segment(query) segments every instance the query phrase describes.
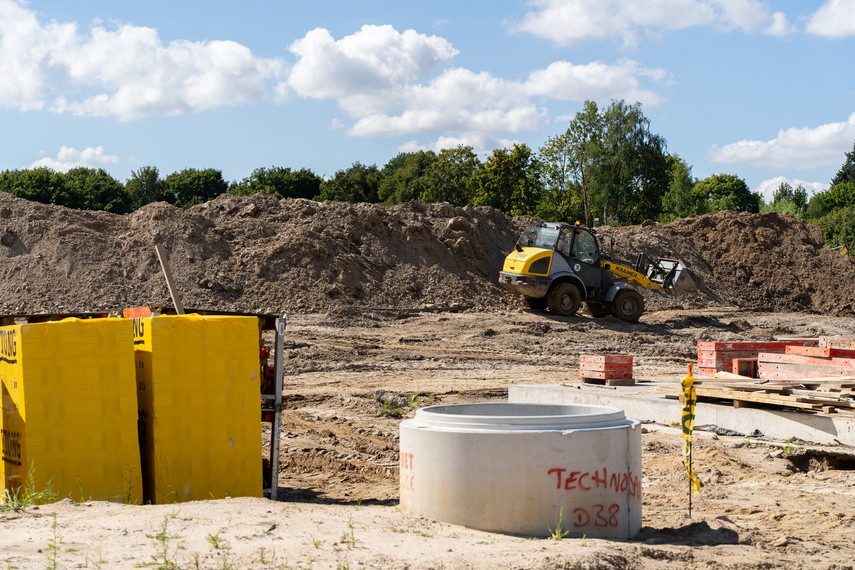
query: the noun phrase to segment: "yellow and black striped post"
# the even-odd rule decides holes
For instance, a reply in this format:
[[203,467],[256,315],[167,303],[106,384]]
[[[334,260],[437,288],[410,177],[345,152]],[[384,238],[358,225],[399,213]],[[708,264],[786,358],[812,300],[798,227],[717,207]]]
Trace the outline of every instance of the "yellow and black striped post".
[[681,423],[683,436],[683,462],[686,467],[690,485],[689,500],[689,517],[691,517],[691,508],[692,492],[699,493],[701,484],[692,470],[692,434],[695,416],[696,400],[697,400],[692,371],[693,363],[688,364],[688,375],[683,379],[681,383],[683,395],[683,407],[681,419]]

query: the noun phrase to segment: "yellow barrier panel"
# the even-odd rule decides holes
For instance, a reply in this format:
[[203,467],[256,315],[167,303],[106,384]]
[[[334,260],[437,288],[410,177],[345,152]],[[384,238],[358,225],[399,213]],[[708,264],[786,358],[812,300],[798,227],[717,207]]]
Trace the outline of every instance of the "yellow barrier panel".
[[132,323],[122,319],[67,319],[57,322],[26,324],[0,327],[0,384],[2,391],[0,483],[12,492],[25,486],[32,492],[43,492],[49,487],[60,497],[139,503],[143,499],[136,419],[137,398],[134,389],[134,354],[132,344]]
[[259,359],[259,320],[253,317],[181,315],[140,318],[133,319],[137,369],[137,392],[139,404],[139,424],[145,501],[157,504],[239,496],[262,496],[262,476]]
[[683,448],[684,461],[693,491],[698,494],[702,485],[692,470],[692,434],[695,415],[696,401],[697,401],[692,372],[692,364],[688,364],[688,375],[682,380],[681,384],[683,393],[684,403],[681,420],[683,437],[684,437]]

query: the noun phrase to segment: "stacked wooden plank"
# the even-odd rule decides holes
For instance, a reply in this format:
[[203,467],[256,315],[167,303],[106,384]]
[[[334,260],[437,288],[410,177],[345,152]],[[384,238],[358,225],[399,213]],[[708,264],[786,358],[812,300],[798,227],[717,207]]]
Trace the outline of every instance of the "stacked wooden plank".
[[695,387],[699,401],[720,400],[732,401],[733,407],[746,407],[771,406],[813,412],[855,416],[855,377],[842,378],[836,379],[832,378],[780,381],[736,379],[725,377],[726,373],[720,373],[716,382],[705,381]]
[[802,346],[804,341],[744,342],[705,342],[701,341],[697,343],[698,349],[698,366],[697,375],[701,377],[713,377],[718,372],[733,372],[740,374],[753,366],[753,362],[757,360],[759,353],[784,353],[787,347],[794,345]]
[[816,413],[828,413],[855,416],[855,337],[824,337],[817,339],[795,338],[781,339],[775,342],[698,342],[698,359],[699,373],[696,379],[696,393],[700,401],[730,401],[736,407],[772,406]]
[[580,355],[580,367],[579,371],[581,381],[585,383],[598,383],[610,386],[621,386],[634,385],[632,370],[633,357],[629,355],[597,354]]
[[788,346],[783,354],[777,353],[759,352],[758,357],[758,377],[762,379],[780,380],[807,379],[821,377],[841,377],[855,375],[855,350],[851,349],[823,347]]

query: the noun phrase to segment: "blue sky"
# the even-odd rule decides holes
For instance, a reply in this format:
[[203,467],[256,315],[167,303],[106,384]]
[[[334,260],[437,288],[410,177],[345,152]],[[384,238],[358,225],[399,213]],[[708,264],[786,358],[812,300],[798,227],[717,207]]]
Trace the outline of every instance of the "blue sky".
[[399,152],[470,145],[484,158],[493,150],[522,142],[537,150],[551,136],[562,133],[586,99],[606,107],[612,98],[641,103],[653,131],[667,139],[668,149],[688,162],[699,179],[718,173],[736,174],[768,199],[779,183],[801,184],[812,193],[826,187],[855,143],[855,0],[800,1],[720,0],[555,0],[472,2],[438,0],[422,3],[375,1],[150,1],[144,2],[0,0],[0,170],[48,166],[61,171],[80,165],[104,169],[123,182],[140,166],[157,166],[163,176],[187,168],[219,168],[227,180],[241,180],[258,167],[283,166],[329,176],[357,161],[382,166]]

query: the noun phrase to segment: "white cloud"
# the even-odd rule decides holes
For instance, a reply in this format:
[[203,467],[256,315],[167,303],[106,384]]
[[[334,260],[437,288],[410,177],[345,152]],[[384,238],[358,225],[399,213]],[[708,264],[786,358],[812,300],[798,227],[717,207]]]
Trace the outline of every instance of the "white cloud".
[[532,0],[533,7],[513,29],[549,39],[560,45],[570,46],[601,39],[620,38],[626,46],[635,46],[640,39],[659,36],[663,31],[683,29],[698,26],[710,26],[723,31],[737,29],[744,32],[783,36],[795,31],[782,12],[771,12],[767,4],[758,0],[653,0],[645,2],[634,0]]
[[841,38],[855,35],[855,0],[827,0],[808,20],[806,24],[806,31],[810,34],[832,38]]
[[467,140],[480,140],[497,132],[515,133],[536,130],[549,123],[548,112],[542,100],[628,99],[654,105],[660,101],[659,95],[641,85],[663,80],[664,70],[645,68],[633,61],[622,61],[615,65],[596,62],[586,65],[575,65],[564,60],[534,72],[524,81],[507,80],[488,73],[459,68],[441,69],[458,53],[446,40],[408,30],[402,33],[389,26],[365,26],[352,35],[336,40],[325,29],[314,29],[290,47],[298,58],[288,79],[288,85],[298,95],[320,99],[334,99],[345,114],[355,120],[348,133],[355,136],[372,137],[423,133],[440,134]]
[[754,192],[758,192],[762,195],[765,202],[768,203],[772,201],[774,193],[780,186],[783,183],[789,184],[794,190],[801,185],[807,192],[808,198],[817,193],[827,189],[829,185],[824,183],[807,181],[799,179],[791,179],[783,176],[779,176],[774,178],[762,181],[757,187],[750,189]]
[[387,24],[383,26],[365,25],[360,31],[336,41],[326,29],[318,28],[307,33],[305,37],[292,43],[290,50],[299,58],[288,77],[288,84],[300,95],[317,98],[339,98],[344,99],[366,93],[374,93],[395,87],[428,75],[440,64],[450,61],[457,52],[446,39],[417,33],[413,30],[405,30],[402,34]]
[[779,130],[777,138],[767,141],[745,140],[719,147],[714,144],[706,154],[706,159],[715,162],[734,164],[746,164],[757,167],[788,168],[804,169],[831,166],[842,162],[846,158],[842,155],[850,146],[855,134],[855,112],[844,122],[830,123],[813,128],[792,128]]
[[103,147],[99,146],[94,148],[88,147],[82,150],[78,150],[72,147],[62,146],[56,157],[48,157],[42,158],[32,163],[28,168],[47,167],[59,172],[66,172],[73,168],[81,167],[96,168],[106,165],[117,164],[120,160],[118,156],[106,154]]
[[375,97],[370,105],[367,100],[344,102],[343,107],[358,118],[349,133],[360,136],[391,136],[407,133],[441,133],[450,132],[487,133],[495,131],[517,132],[534,130],[547,123],[546,110],[532,103],[524,84],[497,78],[486,72],[476,73],[456,67],[445,72],[428,84],[401,85],[396,92],[386,92],[387,99]]
[[75,32],[74,26],[70,24],[61,25],[54,23],[44,26],[40,25],[34,13],[26,9],[17,2],[10,0],[0,0],[0,82],[0,107],[17,107],[23,110],[31,110],[43,108],[53,80],[50,60],[53,54],[62,50],[66,38]]
[[[177,115],[264,99],[283,104],[296,96],[334,100],[352,124],[332,121],[331,128],[346,128],[350,135],[370,137],[425,133],[475,140],[498,133],[531,132],[549,123],[547,100],[625,99],[655,106],[661,99],[650,86],[662,80],[666,72],[626,60],[612,65],[600,62],[579,65],[562,60],[532,73],[525,80],[509,80],[487,73],[449,66],[458,51],[444,38],[408,30],[401,32],[388,25],[367,25],[337,41],[326,29],[316,28],[289,46],[297,61],[289,70],[284,60],[257,58],[249,48],[232,41],[173,41],[165,45],[156,29],[119,23],[94,25],[82,32],[75,23],[41,23],[23,0],[0,0],[0,106],[28,110],[42,109],[88,117],[112,117],[125,122],[153,115]],[[662,0],[669,2],[691,2],[696,0]]]
[[645,68],[635,61],[624,60],[615,65],[609,65],[598,62],[582,65],[575,65],[566,61],[554,62],[545,69],[538,70],[530,74],[525,88],[529,93],[561,100],[571,100],[582,101],[587,99],[596,100],[625,99],[631,102],[639,102],[646,105],[655,105],[661,102],[659,95],[652,91],[640,88],[640,78],[646,77],[655,81],[661,81],[666,75],[665,70]]
[[283,60],[256,58],[247,47],[230,41],[191,42],[177,41],[164,45],[154,29],[123,24],[112,29],[94,26],[87,35],[80,35],[75,24],[40,24],[35,15],[16,0],[0,0],[0,77],[0,106],[15,107],[25,110],[47,108],[59,112],[69,112],[82,116],[111,116],[123,121],[138,119],[150,114],[169,115],[206,110],[224,105],[234,105],[269,96],[268,86],[285,72]]

